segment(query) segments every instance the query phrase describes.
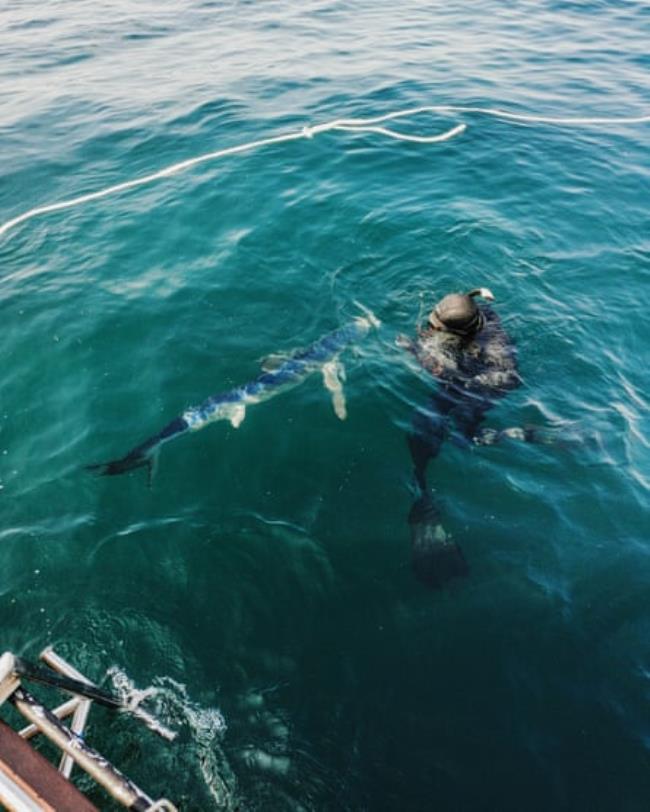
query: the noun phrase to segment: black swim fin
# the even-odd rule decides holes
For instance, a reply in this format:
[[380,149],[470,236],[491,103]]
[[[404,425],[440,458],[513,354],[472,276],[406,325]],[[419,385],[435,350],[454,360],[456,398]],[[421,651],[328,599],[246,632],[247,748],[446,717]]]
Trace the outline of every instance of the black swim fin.
[[450,539],[442,524],[440,513],[430,496],[424,494],[412,505],[408,518],[411,535],[412,566],[416,578],[427,587],[439,590],[455,577],[466,577],[469,573],[469,568],[461,548]]

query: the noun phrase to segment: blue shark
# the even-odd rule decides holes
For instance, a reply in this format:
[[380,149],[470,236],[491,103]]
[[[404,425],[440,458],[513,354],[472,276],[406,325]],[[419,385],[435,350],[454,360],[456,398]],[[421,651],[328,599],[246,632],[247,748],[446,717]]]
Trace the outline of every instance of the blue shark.
[[213,395],[197,406],[189,408],[170,422],[160,431],[135,447],[122,457],[108,462],[89,465],[86,469],[103,476],[119,475],[141,467],[147,467],[150,483],[158,452],[163,444],[187,432],[195,432],[214,422],[228,420],[235,429],[243,422],[248,407],[262,402],[299,385],[314,372],[321,371],[325,385],[331,394],[335,413],[341,419],[346,419],[347,412],[343,386],[345,371],[339,359],[340,354],[348,347],[366,337],[372,328],[379,328],[380,322],[370,310],[360,306],[364,314],[322,337],[304,349],[280,359],[276,369],[266,369],[253,380],[232,389]]

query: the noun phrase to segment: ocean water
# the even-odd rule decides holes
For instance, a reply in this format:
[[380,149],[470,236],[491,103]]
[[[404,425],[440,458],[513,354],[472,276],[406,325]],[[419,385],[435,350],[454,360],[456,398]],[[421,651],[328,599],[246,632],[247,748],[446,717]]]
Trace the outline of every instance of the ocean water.
[[[650,791],[650,426],[647,389],[650,261],[650,123],[581,125],[507,121],[476,113],[428,113],[391,123],[400,132],[430,136],[463,122],[467,131],[442,144],[407,143],[372,133],[332,132],[222,158],[132,190],[24,221],[0,236],[0,646],[33,658],[49,643],[102,685],[121,678],[158,691],[148,704],[181,735],[170,745],[131,721],[96,708],[88,737],[151,795],[170,797],[182,810],[646,810]],[[383,2],[323,0],[105,2],[4,0],[0,13],[0,220],[143,176],[185,159],[343,117],[373,116],[426,105],[462,105],[540,116],[626,118],[650,114],[650,11],[644,2]],[[524,385],[492,410],[487,423],[498,428],[526,423],[556,427],[568,443],[464,449],[448,442],[428,472],[447,527],[468,558],[471,576],[440,592],[426,590],[411,574],[407,517],[413,494],[406,438],[413,412],[434,386],[393,346],[396,333],[413,333],[420,314],[446,292],[487,285],[517,346]],[[114,479],[92,477],[82,466],[120,456],[193,403],[257,376],[262,357],[304,346],[358,314],[356,300],[373,309],[383,328],[345,356],[348,420],[339,422],[318,376],[250,411],[239,429],[222,422],[165,446],[151,489],[142,470]]]

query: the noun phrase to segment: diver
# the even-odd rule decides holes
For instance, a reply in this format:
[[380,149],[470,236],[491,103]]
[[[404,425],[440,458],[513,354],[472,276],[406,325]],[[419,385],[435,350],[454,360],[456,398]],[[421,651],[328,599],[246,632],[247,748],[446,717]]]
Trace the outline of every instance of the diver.
[[449,539],[440,519],[440,514],[427,488],[426,471],[429,461],[437,456],[446,437],[464,446],[491,444],[501,439],[501,435],[514,436],[512,428],[501,433],[481,426],[485,416],[498,400],[521,384],[514,345],[492,307],[475,303],[477,296],[491,302],[495,298],[488,288],[477,288],[465,293],[452,293],[445,296],[432,310],[425,325],[418,328],[415,339],[398,336],[396,344],[409,351],[438,382],[437,390],[431,395],[426,406],[416,409],[408,439],[418,494],[409,514],[412,545],[412,562],[416,577],[429,587],[441,587],[453,577],[468,575],[468,567],[460,547]]

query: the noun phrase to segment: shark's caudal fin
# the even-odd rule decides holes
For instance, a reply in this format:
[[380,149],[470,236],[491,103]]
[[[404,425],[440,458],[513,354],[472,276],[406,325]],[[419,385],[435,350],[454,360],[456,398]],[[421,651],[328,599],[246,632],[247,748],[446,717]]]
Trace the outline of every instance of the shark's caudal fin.
[[166,426],[156,435],[150,438],[133,449],[121,458],[103,463],[98,463],[85,466],[86,470],[94,473],[99,476],[111,476],[123,474],[141,467],[146,467],[148,471],[148,484],[151,485],[156,468],[159,449],[162,444],[175,436],[185,432],[188,428],[187,422],[181,417],[177,417]]
[[112,476],[126,473],[141,467],[147,467],[148,471],[148,481],[150,485],[153,477],[156,460],[157,455],[153,449],[142,453],[137,448],[124,457],[119,459],[103,463],[92,464],[85,466],[85,469],[99,476]]

